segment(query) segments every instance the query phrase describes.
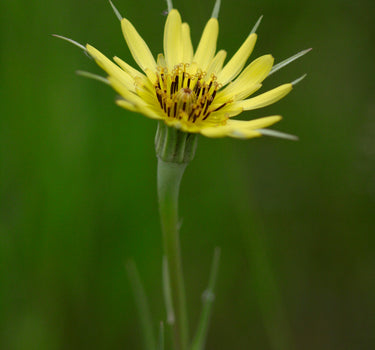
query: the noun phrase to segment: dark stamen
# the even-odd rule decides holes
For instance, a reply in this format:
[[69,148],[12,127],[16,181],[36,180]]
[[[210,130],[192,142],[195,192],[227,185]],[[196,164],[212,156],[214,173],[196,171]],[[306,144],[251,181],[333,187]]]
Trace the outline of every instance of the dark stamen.
[[157,97],[158,100],[160,105],[162,106],[162,98],[160,94],[158,93],[156,93]]
[[202,120],[206,120],[211,113],[210,111],[209,113],[208,113],[204,116]]
[[228,104],[227,103],[226,101],[225,103],[220,106],[212,111],[213,112],[217,111],[221,109]]
[[195,112],[194,108],[190,113],[188,117],[188,120],[190,120],[192,116]]
[[174,118],[176,118],[177,112],[177,102],[175,102],[174,105]]
[[174,94],[175,90],[175,85],[176,85],[174,80],[171,84],[171,93]]
[[205,115],[209,106],[210,102],[208,100],[204,109],[203,114],[204,115]]
[[168,117],[188,121],[191,123],[199,122],[208,118],[212,112],[218,111],[225,107],[230,101],[220,104],[215,110],[210,110],[217,93],[219,87],[214,76],[210,80],[205,81],[206,74],[200,70],[193,76],[186,72],[186,66],[178,64],[170,74],[167,69],[161,69],[156,73],[157,77],[154,87],[157,100],[162,109]]

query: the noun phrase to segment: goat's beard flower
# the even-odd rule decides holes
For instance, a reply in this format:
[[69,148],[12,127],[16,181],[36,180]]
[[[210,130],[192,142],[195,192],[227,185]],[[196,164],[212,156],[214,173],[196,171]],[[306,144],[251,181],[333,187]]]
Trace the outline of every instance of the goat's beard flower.
[[281,99],[292,90],[293,83],[288,83],[252,98],[247,98],[260,88],[264,79],[270,74],[274,61],[272,55],[265,55],[256,59],[243,70],[258,37],[252,32],[231,59],[224,65],[227,51],[221,50],[216,53],[216,49],[219,27],[217,18],[212,17],[206,25],[195,53],[192,45],[189,25],[182,22],[180,14],[176,9],[172,9],[167,16],[164,32],[164,54],[159,54],[156,60],[145,42],[127,18],[121,18],[121,26],[127,44],[134,59],[143,72],[134,68],[116,56],[113,62],[92,46],[87,44],[85,50],[109,76],[105,81],[115,89],[120,96],[116,101],[118,105],[128,110],[140,113],[150,118],[163,121],[167,125],[188,133],[199,133],[208,137],[222,137],[227,136],[244,139],[260,136],[264,134],[291,138],[291,135],[264,129],[280,120],[281,116],[270,116],[248,121],[230,119],[242,112],[267,106]]

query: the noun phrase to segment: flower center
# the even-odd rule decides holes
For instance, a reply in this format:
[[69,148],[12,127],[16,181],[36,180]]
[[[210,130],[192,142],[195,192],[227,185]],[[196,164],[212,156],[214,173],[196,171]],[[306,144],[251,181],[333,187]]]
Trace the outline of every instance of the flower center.
[[157,80],[155,87],[156,96],[161,107],[169,118],[180,120],[189,123],[197,124],[207,119],[213,110],[210,107],[220,86],[219,86],[213,73],[209,79],[206,78],[206,73],[199,70],[195,74],[188,73],[189,64],[180,64],[175,66],[171,74],[166,67],[158,67]]

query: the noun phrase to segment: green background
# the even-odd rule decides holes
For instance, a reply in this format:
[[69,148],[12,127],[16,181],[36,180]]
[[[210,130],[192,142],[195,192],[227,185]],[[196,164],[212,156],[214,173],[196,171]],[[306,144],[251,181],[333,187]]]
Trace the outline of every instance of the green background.
[[[246,0],[226,1],[221,6],[219,48],[227,49],[230,56],[238,48],[260,15],[264,16],[253,58],[271,52],[278,62],[305,48],[313,47],[313,51],[268,79],[263,91],[308,73],[308,77],[286,98],[272,106],[245,114],[249,118],[282,113],[285,119],[274,128],[298,135],[301,141],[295,142],[264,137],[247,141],[200,138],[196,158],[188,167],[182,183],[180,211],[183,222],[181,236],[191,326],[196,325],[214,246],[222,247],[222,258],[216,298],[207,349],[317,350],[375,349],[375,260],[374,256],[375,162],[374,12],[372,1],[326,0],[304,1]],[[161,287],[161,243],[156,194],[156,160],[153,147],[156,122],[118,108],[113,102],[115,93],[105,85],[76,76],[73,71],[81,69],[99,73],[100,69],[76,48],[49,35],[55,33],[90,43],[109,56],[118,55],[130,63],[134,63],[123,40],[118,20],[105,0],[32,0],[0,0],[0,15],[0,350],[141,349],[141,337],[134,302],[123,264],[131,257],[136,262],[150,300],[155,326],[165,318]],[[155,54],[161,52],[165,4],[162,0],[115,1],[120,12],[134,23]],[[213,7],[213,1],[175,0],[175,6],[190,25],[195,46]]]

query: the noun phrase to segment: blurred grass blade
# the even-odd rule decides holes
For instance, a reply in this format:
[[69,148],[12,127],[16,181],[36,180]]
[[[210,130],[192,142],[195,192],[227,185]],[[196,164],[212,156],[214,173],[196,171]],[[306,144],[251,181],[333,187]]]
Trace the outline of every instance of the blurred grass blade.
[[165,303],[167,315],[167,323],[170,325],[174,324],[175,320],[173,307],[172,296],[169,277],[168,270],[168,264],[167,257],[163,256],[162,274],[163,282],[163,288]]
[[144,345],[145,350],[152,350],[156,349],[156,340],[153,329],[151,315],[146,295],[142,284],[140,278],[138,271],[135,264],[133,260],[127,261],[126,267],[129,278],[133,291],[139,316],[139,318],[143,335]]
[[165,349],[164,338],[164,326],[163,322],[160,323],[159,334],[159,339],[158,350],[163,350]]
[[[230,203],[236,212],[234,219],[239,223],[243,239],[242,240],[249,265],[248,277],[244,277],[246,284],[244,287],[246,291],[242,291],[244,304],[249,303],[254,303],[254,296],[256,298],[262,320],[261,322],[265,329],[269,343],[268,348],[271,350],[294,350],[295,348],[292,334],[280,287],[269,257],[270,253],[267,245],[268,233],[265,229],[268,225],[264,222],[257,206],[250,200],[251,196],[247,195],[250,188],[248,185],[248,170],[243,162],[237,171],[230,179],[231,182],[236,184],[235,190],[241,189],[246,189],[245,194],[242,198],[242,201],[234,201]],[[239,158],[234,158],[231,165],[238,164]]]
[[202,295],[203,303],[202,311],[195,336],[190,350],[203,350],[204,348],[207,335],[209,322],[213,304],[215,298],[214,291],[215,286],[217,277],[220,258],[221,251],[219,247],[216,247],[214,253],[213,259],[208,286]]
[[311,48],[304,50],[296,54],[277,64],[273,66],[269,74],[270,75],[274,73],[292,62],[303,56],[312,50],[312,48]]

